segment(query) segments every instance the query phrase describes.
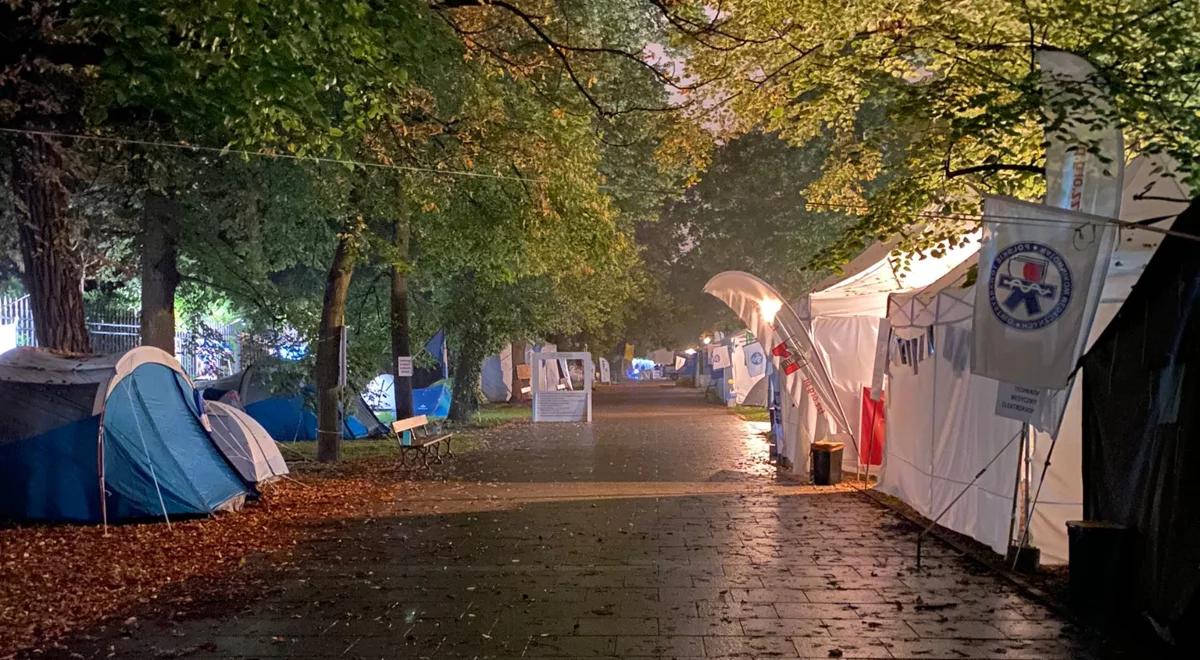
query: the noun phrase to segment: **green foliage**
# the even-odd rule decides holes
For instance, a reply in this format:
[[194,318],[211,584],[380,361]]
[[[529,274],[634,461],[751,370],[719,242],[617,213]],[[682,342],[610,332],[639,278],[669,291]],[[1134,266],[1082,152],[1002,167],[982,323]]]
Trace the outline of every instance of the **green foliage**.
[[[722,3],[719,18],[706,17],[704,2],[672,10],[692,23],[679,23],[678,45],[689,50],[688,67],[698,79],[714,81],[704,89],[710,103],[726,110],[717,126],[733,134],[764,126],[799,146],[825,135],[832,141],[819,178],[808,187],[809,202],[832,204],[860,212],[862,220],[846,232],[844,246],[828,255],[835,260],[847,257],[855,245],[904,231],[927,209],[976,212],[979,190],[1036,198],[1045,185],[1037,173],[1043,157],[1044,130],[1060,131],[1064,126],[1049,119],[1084,107],[1118,123],[1138,152],[1168,152],[1192,183],[1200,180],[1194,157],[1200,142],[1200,116],[1195,111],[1194,93],[1200,81],[1200,4],[1170,0],[1137,0],[1116,4],[1100,0],[977,0],[950,2],[864,0],[834,5],[813,0],[735,1]],[[1113,94],[1113,112],[1096,107],[1088,86],[1046,99],[1032,55],[1035,47],[1068,50],[1096,64],[1100,80]],[[951,222],[909,241],[912,245],[944,242],[962,234],[967,225]],[[876,121],[863,111],[874,107],[881,113]]]

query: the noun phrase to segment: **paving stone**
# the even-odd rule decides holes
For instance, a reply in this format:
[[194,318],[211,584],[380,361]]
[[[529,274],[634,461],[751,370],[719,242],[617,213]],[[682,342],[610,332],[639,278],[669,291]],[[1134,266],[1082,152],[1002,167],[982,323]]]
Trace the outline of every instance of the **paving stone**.
[[703,657],[705,653],[702,638],[697,636],[622,636],[617,639],[617,655],[621,657]]
[[856,493],[796,484],[768,465],[762,425],[744,422],[720,407],[704,404],[695,390],[645,385],[613,387],[597,393],[593,424],[523,424],[490,431],[486,447],[454,458],[421,488],[420,501],[398,502],[394,514],[378,516],[370,526],[346,520],[320,528],[295,550],[288,573],[275,589],[233,610],[201,612],[183,622],[144,621],[141,635],[127,639],[105,629],[39,657],[311,657],[315,658],[744,657],[885,658],[894,657],[1087,657],[1092,651],[1087,635],[937,541],[925,543],[922,571],[916,572],[913,551],[916,527]]

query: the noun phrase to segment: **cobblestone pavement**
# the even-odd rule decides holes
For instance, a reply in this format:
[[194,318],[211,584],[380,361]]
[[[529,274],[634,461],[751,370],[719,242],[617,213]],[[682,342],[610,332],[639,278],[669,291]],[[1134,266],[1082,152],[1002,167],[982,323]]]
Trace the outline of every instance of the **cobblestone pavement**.
[[82,653],[147,657],[284,657],[379,658],[592,657],[1037,658],[1094,656],[1082,634],[1007,584],[936,542],[927,544],[921,572],[914,567],[915,527],[859,494],[776,481],[757,426],[701,401],[695,392],[645,385],[618,387],[597,395],[594,424],[518,426],[476,453],[458,458],[453,480],[431,484],[418,501],[402,502],[392,517],[346,522],[299,549],[299,570],[280,589],[225,615],[172,623],[147,621],[131,636],[97,641]]

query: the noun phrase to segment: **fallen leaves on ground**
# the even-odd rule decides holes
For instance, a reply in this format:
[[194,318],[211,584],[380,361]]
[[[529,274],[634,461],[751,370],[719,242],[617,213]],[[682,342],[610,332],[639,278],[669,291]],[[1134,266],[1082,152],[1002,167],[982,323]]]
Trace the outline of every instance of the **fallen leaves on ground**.
[[[107,533],[98,525],[25,526],[0,529],[0,658],[25,649],[50,645],[70,632],[110,620],[135,628],[138,620],[130,615],[152,607],[176,609],[202,601],[233,597],[248,589],[261,590],[269,572],[261,569],[287,562],[286,549],[319,533],[321,526],[340,519],[367,517],[391,506],[405,491],[420,488],[420,483],[400,481],[392,461],[367,461],[303,470],[299,481],[284,481],[267,486],[261,500],[248,504],[242,511],[210,518],[173,521],[170,527],[161,522],[109,526]],[[257,558],[268,558],[261,566],[249,566]]]

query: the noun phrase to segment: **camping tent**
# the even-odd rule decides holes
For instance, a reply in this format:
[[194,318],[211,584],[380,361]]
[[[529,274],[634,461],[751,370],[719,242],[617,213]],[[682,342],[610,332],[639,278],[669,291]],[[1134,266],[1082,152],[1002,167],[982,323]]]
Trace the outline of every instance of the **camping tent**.
[[425,388],[418,388],[413,391],[413,407],[414,415],[423,415],[443,419],[448,417],[452,401],[452,380],[445,379],[436,382]]
[[271,481],[288,474],[289,470],[277,446],[266,430],[247,413],[232,406],[218,401],[207,401],[205,405],[205,413],[211,428],[211,435],[218,448],[244,481],[257,484]]
[[[285,441],[315,440],[317,436],[317,418],[309,403],[314,388],[308,384],[285,383],[291,379],[281,377],[278,365],[265,363],[250,366],[236,374],[200,385],[205,399],[222,401],[243,409],[252,417],[276,440]],[[374,414],[361,396],[356,396],[343,416],[343,436],[349,438],[362,438],[388,434],[387,429]]]
[[0,356],[0,476],[0,516],[19,519],[87,522],[204,514],[239,507],[249,491],[219,451],[203,425],[192,385],[177,361],[160,349],[141,347],[119,355],[67,358],[33,348],[15,348]]
[[490,356],[485,359],[481,367],[480,386],[485,398],[492,403],[501,403],[506,402],[510,399],[512,390],[512,344],[506,344],[497,355]]
[[[452,396],[452,379],[443,379],[434,382],[426,387],[412,389],[413,414],[442,418],[448,417]],[[393,374],[381,374],[372,380],[363,391],[363,397],[372,411],[395,413],[394,378]]]

